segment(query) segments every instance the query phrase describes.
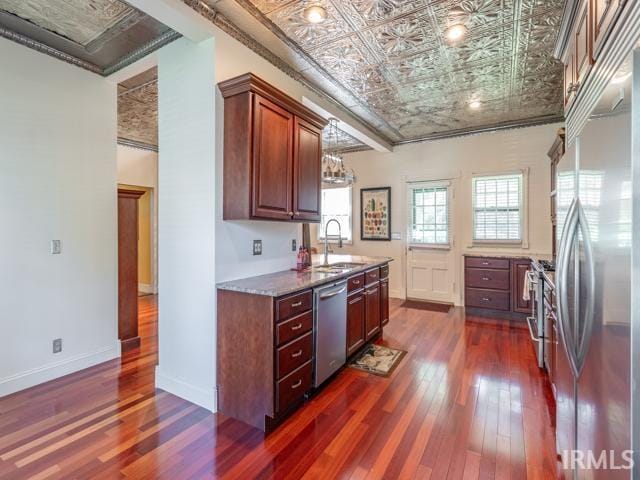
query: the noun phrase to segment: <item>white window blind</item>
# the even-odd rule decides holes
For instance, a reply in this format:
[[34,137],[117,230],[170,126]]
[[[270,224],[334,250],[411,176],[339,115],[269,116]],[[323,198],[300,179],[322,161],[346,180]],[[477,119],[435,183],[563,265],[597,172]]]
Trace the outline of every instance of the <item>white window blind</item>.
[[409,230],[408,235],[410,244],[431,246],[449,246],[450,242],[449,188],[448,184],[429,182],[413,183],[408,185],[408,194]]
[[[343,240],[350,242],[352,238],[352,186],[347,187],[331,188],[322,189],[321,198],[321,223],[318,230],[318,240],[324,240],[324,229],[326,224],[330,219],[334,218],[340,223],[342,236]],[[329,226],[329,235],[338,235],[338,228],[336,224],[332,222]]]
[[474,240],[478,241],[513,242],[522,242],[523,214],[522,210],[523,198],[523,174],[512,174],[508,175],[473,177],[473,192]]

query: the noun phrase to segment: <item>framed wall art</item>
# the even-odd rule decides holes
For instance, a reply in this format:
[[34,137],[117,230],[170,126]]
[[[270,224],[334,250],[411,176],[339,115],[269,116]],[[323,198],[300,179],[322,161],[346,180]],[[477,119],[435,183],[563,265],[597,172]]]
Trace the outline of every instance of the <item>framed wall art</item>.
[[361,240],[368,240],[391,241],[391,187],[380,187],[378,188],[368,188],[360,190],[360,195],[361,223],[360,234]]

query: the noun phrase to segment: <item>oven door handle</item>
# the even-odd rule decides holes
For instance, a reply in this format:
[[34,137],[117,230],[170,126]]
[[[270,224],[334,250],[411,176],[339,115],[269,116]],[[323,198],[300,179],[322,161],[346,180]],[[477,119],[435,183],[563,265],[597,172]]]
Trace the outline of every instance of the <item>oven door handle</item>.
[[543,337],[540,337],[537,332],[533,331],[535,330],[532,326],[532,322],[537,322],[536,318],[534,317],[527,317],[527,324],[532,342],[539,343],[543,341]]

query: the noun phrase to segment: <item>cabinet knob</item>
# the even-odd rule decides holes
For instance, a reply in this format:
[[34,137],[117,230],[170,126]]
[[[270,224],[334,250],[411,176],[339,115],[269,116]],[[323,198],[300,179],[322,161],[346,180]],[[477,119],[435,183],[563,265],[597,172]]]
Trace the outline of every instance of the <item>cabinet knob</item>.
[[484,297],[483,296],[482,301],[486,302],[490,301],[490,298]]
[[288,216],[293,216],[294,214],[294,212],[288,212]]
[[296,216],[300,215],[300,212],[296,211],[295,214]]

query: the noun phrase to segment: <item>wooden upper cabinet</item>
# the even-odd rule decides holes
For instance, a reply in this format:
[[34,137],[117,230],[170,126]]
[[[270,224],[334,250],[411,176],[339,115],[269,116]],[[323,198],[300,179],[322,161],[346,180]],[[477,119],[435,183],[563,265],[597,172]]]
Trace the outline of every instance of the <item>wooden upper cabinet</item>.
[[320,222],[320,214],[322,141],[321,132],[311,124],[296,116],[294,123],[294,151],[293,174],[293,213],[294,219],[309,222]]
[[624,3],[624,0],[591,0],[592,36],[592,52],[595,59],[598,55],[619,12]]
[[293,172],[293,144],[294,116],[286,110],[258,95],[254,95],[254,101],[253,152],[252,175],[252,217],[286,220],[292,219],[292,190],[286,187],[291,184]]
[[593,64],[591,32],[589,21],[589,2],[585,0],[579,12],[575,36],[575,67],[576,69],[574,78],[575,85],[574,89],[579,89],[590,69]]
[[328,122],[300,103],[253,74],[249,73],[220,83],[219,87],[224,99],[224,145],[223,220],[259,219],[263,220],[320,222],[321,163],[322,149],[322,130]]
[[575,96],[576,90],[575,83],[576,79],[575,54],[575,42],[573,41],[569,44],[567,57],[564,63],[564,104],[565,110],[568,110]]

